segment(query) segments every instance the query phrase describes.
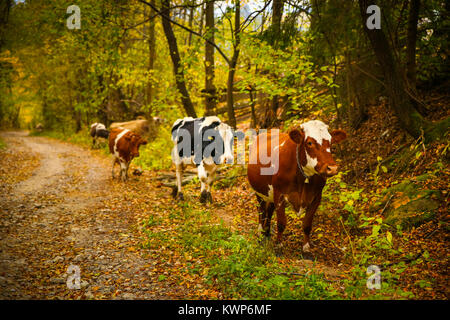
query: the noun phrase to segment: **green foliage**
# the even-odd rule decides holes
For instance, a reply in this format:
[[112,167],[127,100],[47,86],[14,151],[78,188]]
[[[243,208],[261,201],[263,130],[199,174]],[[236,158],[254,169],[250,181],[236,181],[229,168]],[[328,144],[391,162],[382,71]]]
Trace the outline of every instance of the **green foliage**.
[[[397,286],[398,279],[406,269],[405,264],[400,260],[404,253],[398,245],[395,235],[403,236],[400,225],[395,232],[382,216],[371,215],[366,209],[369,197],[373,197],[377,194],[364,194],[362,189],[356,189],[342,180],[347,172],[341,172],[329,180],[322,194],[329,207],[338,208],[343,214],[335,219],[341,224],[345,232],[350,250],[345,250],[345,255],[353,261],[351,276],[344,281],[346,297],[353,299],[367,298],[372,299],[384,299],[388,297],[405,298],[411,298],[413,293],[401,291]],[[367,279],[366,270],[371,265],[377,265],[381,270],[381,290],[368,290],[366,284]],[[388,261],[401,261],[398,263],[394,263],[388,267],[384,267]],[[352,236],[348,235],[353,229]],[[330,190],[339,190],[334,192]]]
[[156,226],[161,223],[161,219],[152,217],[143,223],[147,237],[143,244],[143,248],[156,249],[162,246],[169,248],[178,254],[184,255],[188,262],[186,267],[183,271],[192,275],[199,275],[205,279],[206,284],[219,288],[226,298],[233,299],[329,299],[338,298],[337,293],[330,283],[326,282],[322,275],[312,273],[302,276],[294,275],[295,271],[292,267],[280,264],[271,248],[260,244],[255,236],[245,237],[237,232],[232,231],[221,223],[212,223],[211,219],[214,213],[209,210],[196,207],[188,203],[182,203],[169,209],[170,213],[164,220],[170,219],[170,224],[174,230],[170,235],[163,231],[156,231]]
[[6,148],[7,146],[3,139],[0,137],[0,150],[2,150]]
[[237,178],[241,176],[246,175],[246,170],[245,166],[236,164],[232,168],[228,170],[223,178],[219,180],[213,185],[215,189],[220,189],[229,188],[233,186],[237,180]]
[[208,281],[215,284],[222,289],[226,296],[230,298],[247,299],[332,299],[338,297],[336,292],[331,288],[330,284],[323,280],[323,276],[315,274],[301,276],[294,279],[290,278],[289,274],[295,272],[290,268],[279,264],[271,251],[257,243],[255,240],[249,241],[240,235],[234,234],[228,238],[223,240],[221,244],[229,253],[225,258],[214,257],[207,262],[212,265],[207,276]]
[[140,147],[140,156],[132,161],[136,165],[140,166],[144,169],[160,170],[161,169],[169,169],[172,164],[171,155],[171,151],[173,147],[173,143],[171,139],[171,126],[160,126],[158,134],[154,140],[150,139],[148,144]]

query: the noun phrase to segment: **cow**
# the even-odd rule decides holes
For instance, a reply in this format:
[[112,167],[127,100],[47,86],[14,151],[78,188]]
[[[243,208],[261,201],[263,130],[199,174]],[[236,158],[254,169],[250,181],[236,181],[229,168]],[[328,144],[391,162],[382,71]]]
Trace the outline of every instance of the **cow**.
[[208,200],[212,204],[211,188],[218,165],[233,162],[233,153],[234,133],[231,127],[224,123],[216,116],[209,116],[207,117],[198,118],[186,117],[175,121],[171,130],[174,146],[171,153],[173,162],[176,168],[176,185],[173,189],[172,196],[180,200],[184,200],[182,189],[182,177],[183,171],[186,166],[196,166],[198,170],[198,177],[201,183],[201,189],[200,202],[205,204]]
[[92,148],[94,148],[97,142],[97,138],[101,138],[108,139],[109,135],[109,132],[106,128],[104,124],[100,123],[95,123],[91,125],[90,130],[90,135],[93,139],[92,146]]
[[110,125],[110,129],[119,128],[124,128],[134,132],[138,134],[143,137],[152,137],[156,136],[157,130],[159,126],[163,121],[163,119],[159,117],[155,116],[148,120],[140,116],[135,120],[124,122],[114,122]]
[[139,156],[139,147],[142,145],[146,145],[147,141],[137,134],[127,129],[120,128],[116,128],[111,130],[109,136],[109,149],[111,154],[113,154],[112,174],[112,178],[115,179],[114,170],[115,163],[119,163],[121,170],[121,177],[124,182],[128,179],[128,170],[130,163],[132,159]]
[[[285,207],[288,201],[301,216],[305,212],[302,224],[304,235],[303,252],[310,252],[310,239],[313,217],[321,201],[322,191],[328,178],[338,173],[338,167],[331,153],[331,145],[338,143],[346,139],[346,133],[342,130],[334,130],[330,133],[326,124],[318,120],[312,120],[300,125],[300,129],[294,129],[287,133],[262,133],[256,137],[255,141],[250,148],[248,170],[247,174],[249,182],[255,192],[259,205],[259,227],[266,239],[270,238],[270,229],[272,214],[276,210],[277,222],[277,236],[276,243],[280,247],[283,233],[286,226]],[[278,159],[278,168],[276,169],[271,160],[262,165],[258,155],[269,155],[271,159]],[[264,170],[271,167],[275,170],[262,174]]]

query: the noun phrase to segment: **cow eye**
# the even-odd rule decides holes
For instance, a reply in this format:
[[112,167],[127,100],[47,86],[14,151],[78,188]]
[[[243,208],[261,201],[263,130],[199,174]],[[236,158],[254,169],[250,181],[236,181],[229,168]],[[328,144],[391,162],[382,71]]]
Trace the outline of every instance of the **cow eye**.
[[309,142],[308,140],[307,145],[311,147],[313,144],[310,140]]

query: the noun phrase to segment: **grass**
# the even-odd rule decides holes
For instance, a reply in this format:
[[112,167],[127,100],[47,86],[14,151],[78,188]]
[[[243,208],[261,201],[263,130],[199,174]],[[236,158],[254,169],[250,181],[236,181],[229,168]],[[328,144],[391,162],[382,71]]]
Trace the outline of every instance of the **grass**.
[[0,136],[0,150],[2,150],[6,148],[6,144],[2,138]]
[[[213,212],[208,209],[184,202],[169,209],[169,213],[165,212],[163,217],[157,218],[151,217],[148,221],[144,222],[147,238],[143,247],[150,249],[160,248],[164,246],[169,249],[172,254],[187,258],[186,266],[180,272],[191,275],[196,275],[203,280],[205,285],[218,289],[223,295],[225,299],[336,299],[340,297],[331,284],[324,279],[323,275],[314,273],[300,277],[288,276],[295,271],[289,266],[281,263],[271,250],[259,243],[257,236],[245,237],[237,231],[233,231],[221,222],[216,223]],[[170,238],[165,231],[158,231],[158,226],[164,229],[163,225],[178,226],[171,233]]]

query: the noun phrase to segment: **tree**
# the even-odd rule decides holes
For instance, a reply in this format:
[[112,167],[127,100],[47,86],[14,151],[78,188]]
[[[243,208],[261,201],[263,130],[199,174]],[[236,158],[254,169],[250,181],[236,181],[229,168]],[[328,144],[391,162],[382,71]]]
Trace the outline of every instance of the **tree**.
[[[149,27],[148,36],[149,58],[149,63],[148,67],[149,73],[149,79],[147,83],[147,103],[150,107],[149,114],[152,110],[152,104],[154,96],[153,80],[151,75],[154,69],[154,65],[156,57],[156,51],[155,28],[155,21],[154,12],[150,6],[149,11]],[[150,2],[154,7],[155,3],[155,0],[151,0]]]
[[[205,20],[205,24],[206,32],[205,37],[210,41],[205,41],[205,105],[206,109],[205,111],[205,115],[213,115],[216,104],[216,89],[214,83],[214,46],[210,43],[214,42],[215,25],[214,24],[214,1],[206,1]],[[193,33],[189,33],[190,35]]]
[[170,0],[162,0],[162,8],[161,12],[163,17],[162,21],[164,32],[166,37],[170,52],[171,59],[173,64],[173,68],[175,76],[175,80],[176,84],[178,90],[181,95],[182,104],[187,115],[191,117],[197,118],[195,110],[191,100],[185,83],[183,66],[182,66],[176,38],[172,29],[170,18]]
[[0,2],[0,51],[1,49],[3,44],[4,38],[3,40],[4,33],[6,29],[6,24],[7,26],[9,16],[13,1],[11,0],[7,0]]
[[410,3],[407,32],[407,37],[406,60],[406,73],[410,89],[411,88],[415,93],[416,89],[416,51],[417,31],[417,27],[419,14],[420,4],[420,0],[411,0]]
[[234,77],[235,73],[240,50],[239,48],[240,42],[240,0],[235,0],[235,17],[233,35],[233,54],[229,64],[228,78],[227,83],[227,100],[228,124],[234,128],[236,128],[236,119],[234,109],[233,91],[234,85]]
[[[272,35],[271,40],[271,44],[274,48],[278,48],[278,42],[277,40],[280,34],[281,30],[281,23],[283,12],[284,0],[273,0],[272,11],[272,22],[271,29]],[[275,94],[272,98],[271,104],[272,118],[269,122],[271,125],[275,123],[277,118],[277,112],[279,105],[279,96]]]
[[364,29],[368,37],[376,57],[384,76],[384,83],[389,99],[389,104],[395,113],[399,121],[402,128],[415,138],[421,137],[422,130],[426,130],[427,126],[427,122],[414,107],[406,90],[402,76],[396,61],[394,58],[392,49],[382,29],[367,29],[366,22],[369,15],[366,12],[368,6],[374,4],[374,1],[364,0],[359,0],[360,12]]

